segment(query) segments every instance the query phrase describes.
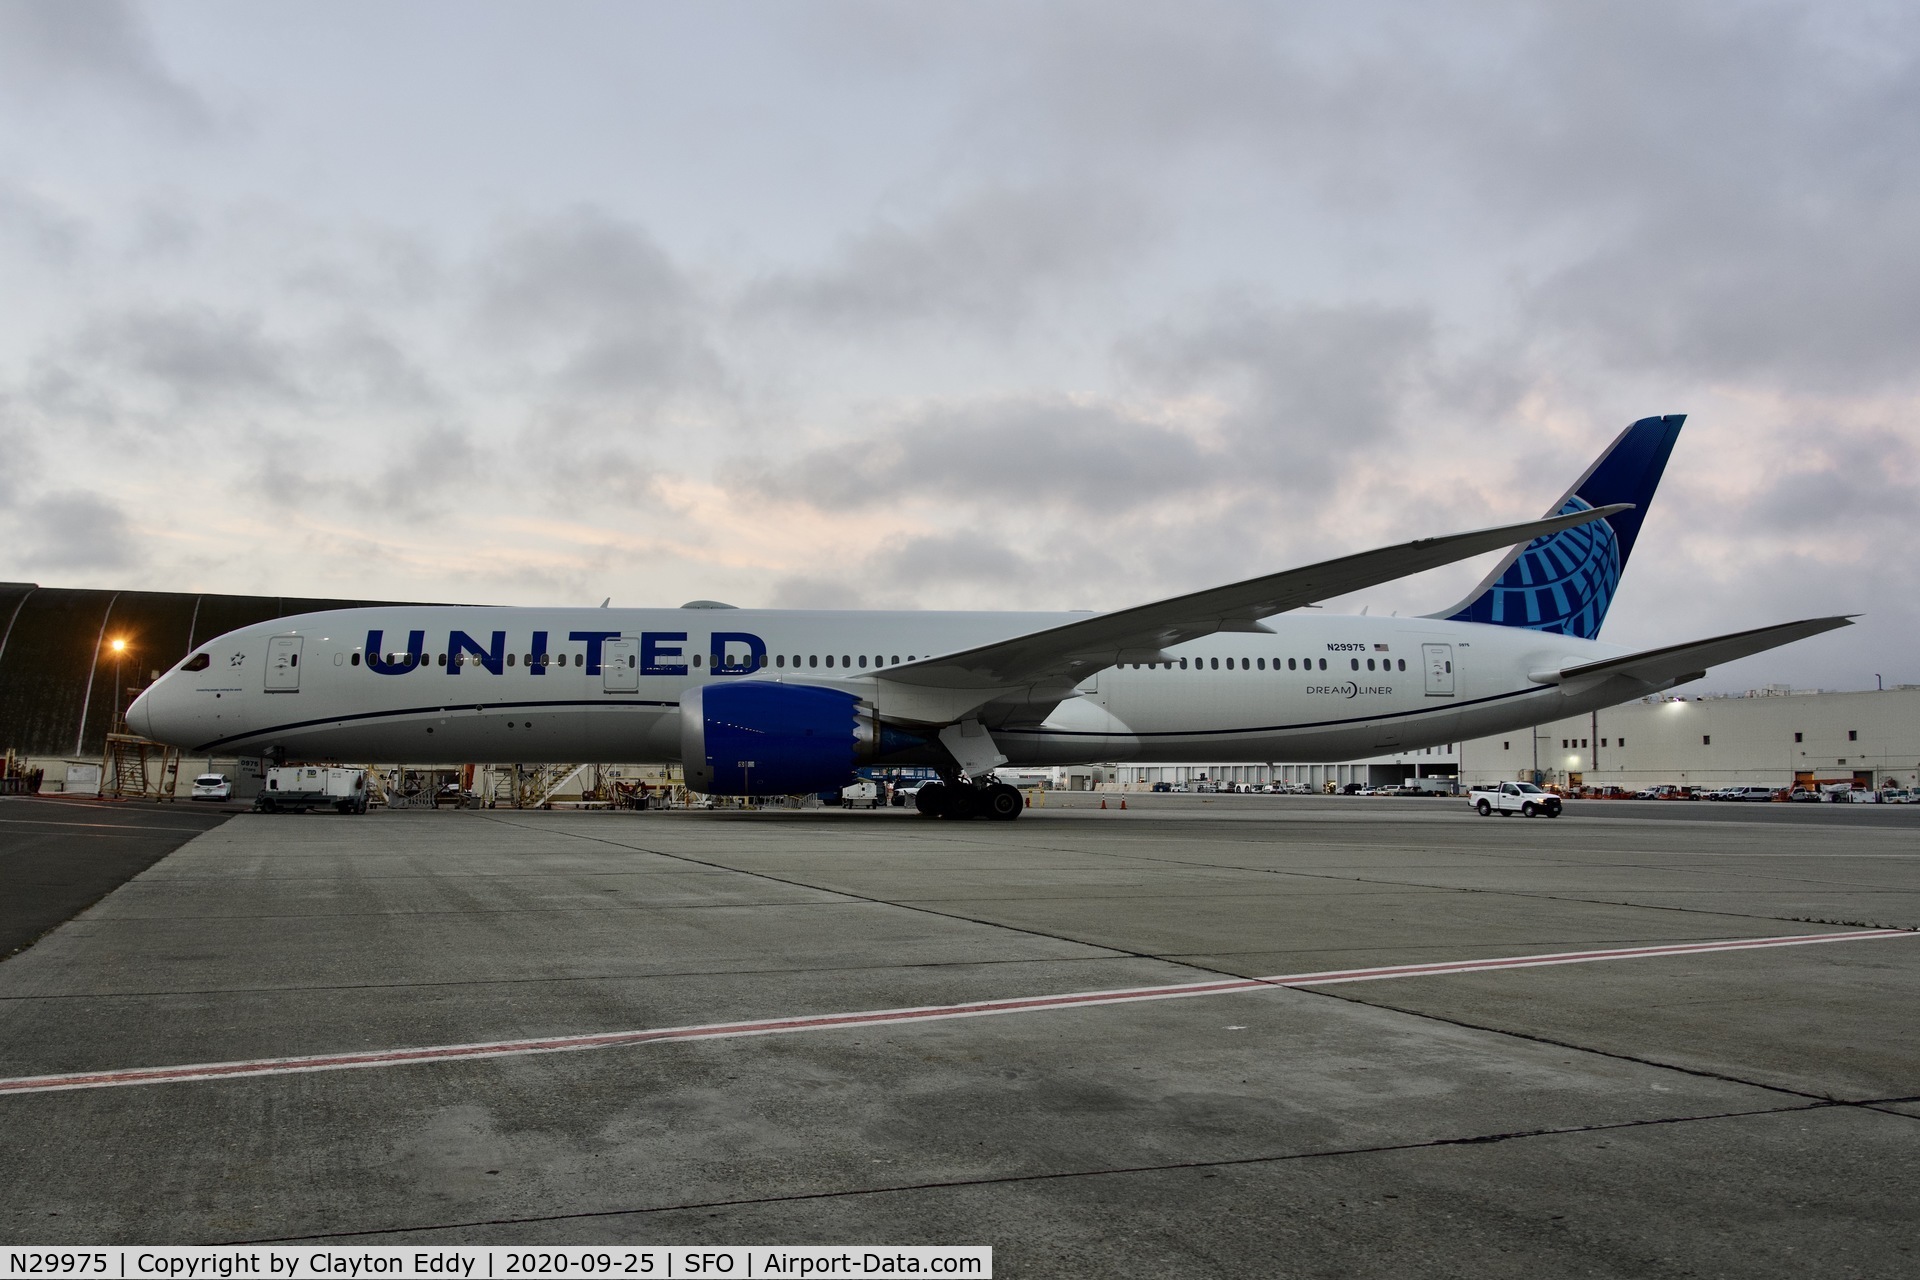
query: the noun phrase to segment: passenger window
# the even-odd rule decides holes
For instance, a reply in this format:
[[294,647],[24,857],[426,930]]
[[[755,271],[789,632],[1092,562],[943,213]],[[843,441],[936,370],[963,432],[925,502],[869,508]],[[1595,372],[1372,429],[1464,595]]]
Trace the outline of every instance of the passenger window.
[[1359,670],[1359,658],[1354,658],[1350,660],[1352,670],[1357,671]]
[[1219,669],[1219,659],[1216,657],[1211,660],[1211,669]]
[[786,667],[786,655],[782,654],[777,656],[776,661],[776,666],[782,668]]
[[1266,659],[1263,657],[1256,660],[1258,669],[1262,670],[1266,670]]
[[1398,662],[1398,670],[1402,671],[1406,671],[1406,660],[1401,658]]
[[1183,657],[1179,661],[1180,669],[1188,669],[1188,659]]
[[866,668],[868,665],[868,656],[863,654],[859,656],[858,665],[862,668]]
[[1376,670],[1375,659],[1369,658],[1366,665],[1368,670],[1371,671]]
[[843,667],[851,666],[851,659],[846,655],[842,655],[841,661]]
[[1296,659],[1290,658],[1288,660],[1288,670],[1292,670],[1296,669]]
[[360,654],[356,651],[351,654],[351,665],[358,667],[360,664]]
[[517,655],[510,653],[506,656],[507,665],[510,667],[516,666],[515,662]]
[[897,665],[900,663],[900,659],[898,655],[892,655],[890,662],[891,665]]
[[834,656],[830,654],[826,656],[826,666],[830,668],[834,666]]
[[436,655],[435,665],[439,667],[445,667],[447,664],[447,655],[443,653]]
[[635,667],[637,660],[636,655],[629,654],[626,658],[626,665],[630,668]]
[[1319,661],[1319,669],[1323,671],[1327,669],[1327,659],[1321,658]]
[[[696,653],[692,655],[692,665],[697,668],[702,667],[702,659],[703,655]],[[562,659],[563,666],[565,660],[563,654]]]
[[818,655],[809,655],[808,662],[809,667],[818,667]]
[[181,670],[195,672],[205,670],[210,666],[210,655],[206,653],[201,653],[195,655],[182,664]]

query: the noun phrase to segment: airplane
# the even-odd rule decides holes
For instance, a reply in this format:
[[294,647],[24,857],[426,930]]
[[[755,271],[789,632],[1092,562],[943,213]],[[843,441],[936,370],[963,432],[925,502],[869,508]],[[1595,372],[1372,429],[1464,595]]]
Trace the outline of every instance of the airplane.
[[[201,646],[139,696],[126,716],[133,730],[193,754],[259,755],[273,761],[678,762],[692,791],[727,796],[802,794],[840,788],[862,765],[923,764],[940,773],[916,798],[927,817],[1016,819],[1025,803],[994,769],[1098,762],[1322,761],[1421,748],[1530,726],[1631,700],[1701,677],[1708,667],[1851,624],[1848,617],[1813,618],[1632,653],[1597,638],[1685,415],[1643,418],[1626,428],[1541,520],[1403,543],[1106,613],[759,610],[700,600],[672,609],[381,606],[290,616],[239,629]],[[1299,612],[1321,601],[1502,548],[1512,549],[1462,602],[1425,617],[1376,617]]]

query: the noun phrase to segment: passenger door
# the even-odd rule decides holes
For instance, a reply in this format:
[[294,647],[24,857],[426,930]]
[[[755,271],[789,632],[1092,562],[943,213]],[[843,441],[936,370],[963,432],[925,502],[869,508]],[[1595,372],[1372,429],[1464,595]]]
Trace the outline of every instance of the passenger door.
[[637,666],[638,640],[630,636],[604,642],[602,654],[603,690],[609,693],[629,693],[638,691],[638,670]]
[[269,692],[297,692],[301,686],[299,666],[304,638],[297,636],[277,636],[270,638],[264,678],[264,691]]
[[1425,674],[1425,696],[1454,696],[1456,687],[1453,659],[1453,647],[1449,644],[1422,644],[1423,663]]

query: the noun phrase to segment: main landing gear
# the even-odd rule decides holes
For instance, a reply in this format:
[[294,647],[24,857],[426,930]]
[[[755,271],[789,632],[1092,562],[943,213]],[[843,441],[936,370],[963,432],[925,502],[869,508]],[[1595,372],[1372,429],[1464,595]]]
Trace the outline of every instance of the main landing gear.
[[1010,822],[1019,817],[1025,808],[1024,798],[1016,788],[989,778],[978,783],[954,779],[926,783],[916,794],[916,808],[923,817],[957,819],[985,818]]

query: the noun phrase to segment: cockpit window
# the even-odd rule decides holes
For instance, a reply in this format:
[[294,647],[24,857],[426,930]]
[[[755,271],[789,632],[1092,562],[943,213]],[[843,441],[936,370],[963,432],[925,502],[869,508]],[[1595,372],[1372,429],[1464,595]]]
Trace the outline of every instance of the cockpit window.
[[207,669],[210,664],[210,656],[205,653],[200,653],[193,656],[183,663],[180,669],[184,671],[195,672]]

